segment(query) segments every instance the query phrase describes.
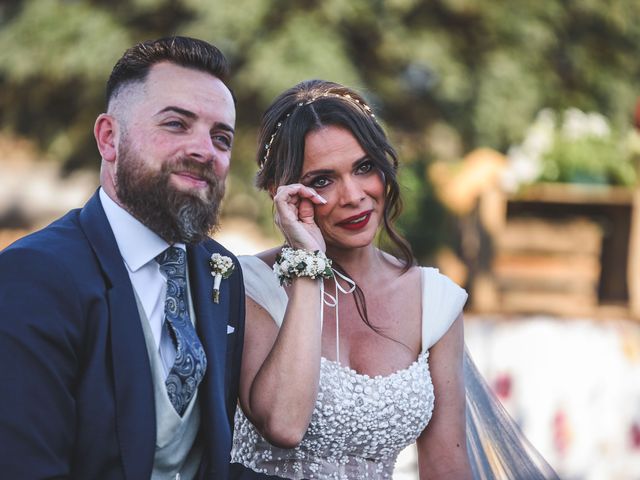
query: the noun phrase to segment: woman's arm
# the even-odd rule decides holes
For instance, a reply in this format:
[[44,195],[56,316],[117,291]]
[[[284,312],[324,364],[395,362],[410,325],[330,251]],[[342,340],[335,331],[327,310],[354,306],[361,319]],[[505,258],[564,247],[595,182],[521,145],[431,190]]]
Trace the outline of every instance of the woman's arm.
[[[321,343],[321,331],[320,316],[322,307],[321,292],[321,280],[305,277],[294,279],[288,291],[288,303],[282,324],[279,330],[267,311],[247,297],[245,340],[240,385],[240,401],[244,412],[265,438],[273,444],[287,448],[295,447],[300,443],[307,429],[316,401],[320,371]],[[275,220],[290,247],[312,251],[325,251],[324,240],[314,220],[314,204],[327,203],[312,189],[300,184],[294,184],[279,187],[274,197]]]
[[319,379],[321,348],[320,303],[320,280],[300,278],[294,281],[289,291],[289,301],[282,325],[279,329],[267,311],[250,298],[246,298],[246,324],[240,384],[240,402],[244,412],[265,438],[273,444],[285,448],[292,448],[298,445],[307,429],[316,400]]
[[472,478],[466,446],[465,394],[463,368],[463,353],[464,347],[462,313],[454,322],[447,332],[430,350],[429,361],[435,396],[435,405],[432,417],[428,425],[417,440],[419,472],[420,480],[434,479],[465,480]]

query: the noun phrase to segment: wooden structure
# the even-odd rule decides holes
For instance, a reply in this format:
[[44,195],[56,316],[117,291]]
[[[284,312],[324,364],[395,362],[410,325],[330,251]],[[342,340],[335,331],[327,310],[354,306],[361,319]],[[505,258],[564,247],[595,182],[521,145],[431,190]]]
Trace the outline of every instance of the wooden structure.
[[482,195],[479,205],[480,226],[489,244],[490,260],[486,269],[476,274],[472,285],[472,306],[476,311],[541,312],[565,315],[629,315],[640,319],[640,194],[638,190],[618,187],[566,184],[537,184],[511,196],[497,189],[489,190]]

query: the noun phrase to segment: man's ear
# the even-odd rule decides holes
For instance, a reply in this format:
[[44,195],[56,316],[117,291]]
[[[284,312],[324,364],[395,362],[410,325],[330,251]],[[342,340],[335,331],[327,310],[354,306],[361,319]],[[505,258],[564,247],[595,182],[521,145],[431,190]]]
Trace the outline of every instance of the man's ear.
[[94,134],[97,144],[98,149],[103,159],[108,162],[115,162],[117,149],[116,140],[116,132],[118,127],[116,119],[112,116],[103,112],[97,118],[94,127]]

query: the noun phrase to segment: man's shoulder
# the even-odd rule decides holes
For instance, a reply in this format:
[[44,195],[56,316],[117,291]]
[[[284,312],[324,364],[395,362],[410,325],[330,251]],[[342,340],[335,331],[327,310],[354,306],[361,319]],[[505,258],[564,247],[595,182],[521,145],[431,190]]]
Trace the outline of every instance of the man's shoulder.
[[51,265],[66,265],[69,269],[73,270],[74,265],[79,265],[86,262],[86,257],[92,255],[92,250],[80,225],[79,218],[80,210],[76,209],[69,212],[65,215],[43,228],[19,239],[0,252],[0,259],[4,265],[18,262],[22,265],[30,265],[36,262],[45,262]]
[[10,252],[14,250],[40,250],[59,254],[61,250],[73,248],[83,237],[78,220],[80,210],[76,209],[68,212],[67,214],[41,229],[33,232],[19,239],[0,252],[2,254]]
[[236,264],[237,263],[237,259],[235,254],[234,254],[229,250],[221,244],[215,240],[211,238],[207,238],[207,239],[200,243],[200,244],[209,254],[218,253],[224,256],[228,256],[232,258]]

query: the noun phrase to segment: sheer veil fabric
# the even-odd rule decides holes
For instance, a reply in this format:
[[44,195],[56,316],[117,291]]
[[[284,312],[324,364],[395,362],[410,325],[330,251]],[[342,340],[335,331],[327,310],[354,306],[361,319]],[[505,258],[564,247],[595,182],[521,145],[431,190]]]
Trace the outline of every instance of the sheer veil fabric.
[[509,479],[522,480],[554,480],[559,478],[553,469],[523,435],[518,426],[495,396],[476,367],[467,349],[464,351],[464,375],[466,391],[467,439],[468,454],[474,478],[478,480]]
[[[523,435],[515,422],[492,392],[477,369],[466,348],[464,354],[464,372],[466,392],[467,448],[474,479],[479,480],[499,479],[518,480],[535,480],[560,479],[554,471]],[[427,323],[423,321],[423,341],[422,356],[443,335],[462,309],[467,297],[466,292],[434,268],[422,268],[422,285],[430,285],[423,292],[423,305],[429,305],[434,315],[451,318],[446,322]],[[269,267],[256,257],[240,256],[247,294],[268,311],[279,325],[283,318],[287,303],[286,293],[278,285]],[[236,437],[239,434],[236,414]]]

